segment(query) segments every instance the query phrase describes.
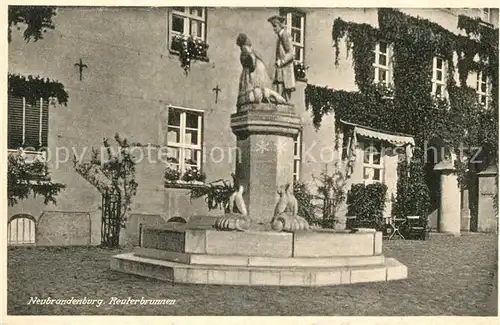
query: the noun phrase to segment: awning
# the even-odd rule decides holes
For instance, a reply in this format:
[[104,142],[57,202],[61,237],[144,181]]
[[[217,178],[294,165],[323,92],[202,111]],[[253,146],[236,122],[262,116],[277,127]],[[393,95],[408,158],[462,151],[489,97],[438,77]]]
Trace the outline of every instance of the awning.
[[408,162],[411,160],[412,154],[412,148],[415,146],[415,142],[412,136],[408,135],[389,133],[347,122],[340,120],[343,124],[351,127],[353,131],[349,142],[347,168],[347,178],[352,174],[356,160],[356,148],[358,144],[358,138],[359,136],[386,141],[395,146],[400,146],[405,147],[406,158]]
[[344,124],[349,125],[354,127],[354,134],[370,138],[386,141],[397,146],[404,146],[408,145],[415,146],[415,143],[413,137],[409,135],[398,134],[381,131],[351,123],[340,120]]

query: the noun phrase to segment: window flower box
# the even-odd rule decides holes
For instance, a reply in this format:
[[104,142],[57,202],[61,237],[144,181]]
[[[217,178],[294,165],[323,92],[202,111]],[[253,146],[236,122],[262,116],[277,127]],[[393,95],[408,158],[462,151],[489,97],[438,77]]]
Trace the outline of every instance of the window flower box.
[[390,100],[394,99],[394,89],[392,84],[381,83],[377,83],[375,87],[377,92],[381,97],[382,99],[386,99]]
[[189,72],[191,66],[191,62],[195,60],[203,61],[207,62],[209,61],[207,53],[209,46],[204,40],[190,36],[176,34],[172,36],[170,49],[173,53],[178,54],[181,62],[181,66],[184,70],[186,74]]
[[199,182],[204,183],[206,179],[206,174],[200,171],[196,167],[192,167],[192,168],[186,170],[184,174],[183,175],[181,180],[188,182]]
[[299,61],[294,61],[294,71],[295,79],[299,81],[307,81],[307,77],[306,73],[307,67],[304,66],[303,62]]
[[178,168],[169,166],[165,168],[164,181],[164,187],[183,188],[187,188],[204,186],[206,177],[205,173],[201,172],[195,167],[188,169],[183,175]]
[[168,165],[165,169],[164,177],[165,183],[176,182],[180,179],[181,174],[180,169],[169,166]]

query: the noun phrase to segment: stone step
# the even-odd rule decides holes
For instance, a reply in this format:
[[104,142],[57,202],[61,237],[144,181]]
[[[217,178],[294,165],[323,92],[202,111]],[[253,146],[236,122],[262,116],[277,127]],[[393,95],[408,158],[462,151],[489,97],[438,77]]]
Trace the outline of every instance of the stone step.
[[136,247],[134,251],[136,256],[169,261],[186,264],[205,265],[245,266],[282,267],[332,267],[357,266],[383,264],[385,260],[384,255],[357,256],[335,257],[316,257],[318,258],[302,257],[289,258],[283,257],[263,257],[251,256],[229,255],[216,255],[202,254],[182,253],[142,247]]
[[394,280],[407,278],[407,267],[392,258],[386,258],[383,264],[379,264],[363,266],[331,267],[324,268],[312,267],[231,266],[213,265],[200,265],[186,264],[137,256],[132,253],[126,253],[111,257],[111,270],[177,283],[240,285],[281,286],[323,286]]

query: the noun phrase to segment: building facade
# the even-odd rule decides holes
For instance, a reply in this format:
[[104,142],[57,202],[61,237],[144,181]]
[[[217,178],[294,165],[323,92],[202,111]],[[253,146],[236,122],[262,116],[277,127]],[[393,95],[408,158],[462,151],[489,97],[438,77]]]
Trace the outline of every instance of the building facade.
[[[298,79],[291,101],[302,118],[303,128],[296,146],[294,177],[311,185],[320,172],[333,172],[342,153],[333,147],[336,140],[335,116],[326,116],[319,130],[313,126],[311,114],[305,107],[304,89],[308,83],[349,91],[357,90],[351,60],[342,60],[338,66],[334,64],[331,33],[333,22],[336,18],[377,26],[377,8],[219,8],[169,7],[136,8],[104,7],[60,7],[54,19],[55,29],[46,32],[41,41],[25,43],[21,30],[14,30],[9,48],[9,73],[38,76],[57,80],[63,83],[69,95],[68,106],[41,104],[45,109],[38,109],[39,119],[32,118],[40,127],[32,127],[27,117],[25,104],[14,99],[9,101],[9,119],[22,119],[22,134],[15,130],[9,135],[9,150],[16,150],[17,142],[10,139],[14,137],[38,140],[40,144],[46,145],[52,179],[68,186],[57,198],[57,205],[44,205],[41,199],[27,199],[9,208],[9,217],[27,214],[40,223],[53,224],[60,233],[71,227],[66,237],[83,238],[80,242],[100,243],[101,194],[75,171],[71,157],[90,159],[91,147],[100,148],[104,137],[112,139],[115,133],[141,145],[135,153],[141,158],[137,168],[138,191],[122,241],[123,244],[136,244],[139,223],[160,223],[174,216],[218,214],[222,211],[209,211],[203,199],[189,201],[189,190],[181,187],[169,188],[164,185],[165,164],[158,155],[158,148],[166,145],[168,161],[183,169],[198,167],[207,175],[207,182],[219,179],[230,179],[236,163],[236,138],[231,131],[229,115],[235,112],[241,68],[236,40],[239,33],[246,33],[252,42],[252,47],[265,59],[270,73],[274,64],[276,36],[267,20],[272,15],[284,15],[295,46],[295,60],[304,62],[307,77]],[[498,10],[468,9],[402,9],[404,13],[429,19],[456,33],[458,13],[477,16],[498,27]],[[394,164],[382,165],[383,157],[369,157],[365,171],[359,159],[350,182],[377,181],[386,182],[394,192],[397,179]],[[178,45],[180,37],[190,35],[209,45],[206,55],[192,62],[187,75],[181,64]],[[379,43],[373,52],[376,58],[375,80],[389,83],[391,74],[389,45]],[[477,87],[479,100],[487,102],[488,82],[470,75],[470,85]],[[443,62],[435,61],[434,67],[433,92],[442,92]],[[81,227],[90,229],[83,236],[74,226],[66,226],[72,215],[82,217]],[[411,137],[402,140],[405,145],[411,144]],[[340,53],[345,53],[345,44],[341,44]],[[370,132],[365,132],[366,139],[370,139]]]

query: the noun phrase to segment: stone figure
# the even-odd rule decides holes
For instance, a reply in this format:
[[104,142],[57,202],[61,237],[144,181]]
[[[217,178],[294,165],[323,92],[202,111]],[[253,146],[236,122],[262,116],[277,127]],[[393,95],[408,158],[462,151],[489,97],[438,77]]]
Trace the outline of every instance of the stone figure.
[[274,215],[271,221],[271,226],[273,230],[278,231],[287,230],[285,231],[307,230],[311,229],[308,223],[303,217],[297,215],[298,211],[298,204],[296,199],[293,193],[293,189],[290,183],[285,185],[286,186],[282,186],[277,190],[280,197],[276,205]]
[[275,208],[274,215],[275,216],[279,215],[283,213],[287,210],[288,200],[287,193],[283,186],[282,186],[278,188],[277,192],[279,195],[280,196]]
[[240,57],[240,62],[243,67],[239,82],[239,91],[238,95],[237,106],[249,103],[256,103],[265,102],[277,104],[285,104],[288,102],[280,94],[272,89],[272,81],[268,74],[266,66],[261,56],[254,51],[250,40],[247,35],[242,33],[238,37],[236,43],[240,48],[241,52]]
[[245,203],[242,196],[244,191],[244,186],[240,185],[238,190],[234,192],[230,195],[228,206],[229,204],[229,211],[230,213],[234,212],[234,208],[236,204],[237,213],[239,213],[244,216],[248,215],[247,214],[247,211]]
[[237,188],[230,196],[228,202],[228,211],[224,216],[217,219],[214,224],[213,227],[219,230],[231,230],[244,231],[249,229],[250,225],[250,221],[248,218],[246,205],[244,199],[243,200],[244,187],[243,185],[239,185],[236,178],[233,173],[233,180]]
[[285,18],[280,16],[273,16],[268,19],[268,21],[272,26],[274,31],[277,35],[276,51],[275,72],[274,83],[277,87],[277,91],[288,101],[291,97],[292,92],[295,91],[295,85],[294,64],[295,52],[291,36],[285,28]]
[[292,186],[289,185],[291,184],[287,184],[285,191],[287,195],[287,206],[286,211],[290,212],[292,215],[296,216],[298,213],[298,204],[297,200],[294,195]]

